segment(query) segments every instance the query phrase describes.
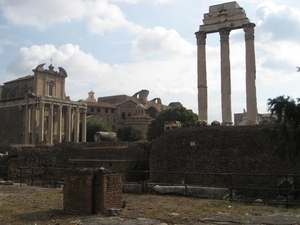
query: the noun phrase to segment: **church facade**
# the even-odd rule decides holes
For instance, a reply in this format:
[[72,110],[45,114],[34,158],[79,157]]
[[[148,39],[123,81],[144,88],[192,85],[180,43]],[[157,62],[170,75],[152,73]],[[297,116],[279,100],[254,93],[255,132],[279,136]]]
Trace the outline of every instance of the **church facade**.
[[23,77],[7,82],[0,86],[0,142],[2,146],[13,144],[52,144],[72,141],[77,142],[85,142],[86,138],[86,112],[87,106],[85,102],[79,102],[71,101],[65,94],[65,81],[67,77],[66,71],[61,67],[58,68],[59,72],[55,71],[51,63],[47,70],[43,68],[45,64],[40,64],[33,70],[34,74]]

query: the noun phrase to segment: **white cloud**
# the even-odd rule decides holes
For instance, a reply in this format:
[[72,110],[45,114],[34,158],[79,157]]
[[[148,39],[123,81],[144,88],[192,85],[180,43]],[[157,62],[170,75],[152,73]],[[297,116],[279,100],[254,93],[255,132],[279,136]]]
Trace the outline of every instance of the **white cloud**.
[[80,50],[79,46],[70,44],[66,44],[56,49],[56,47],[52,45],[44,45],[40,46],[34,45],[29,48],[25,47],[21,48],[19,52],[8,66],[7,71],[10,75],[18,77],[22,74],[26,74],[37,66],[42,63],[46,63],[50,62],[51,57],[53,60],[53,65],[61,66],[65,68],[68,74],[70,74],[70,79],[75,79],[81,80],[82,85],[86,82],[93,82],[95,76],[99,74],[104,74],[111,73],[111,69],[109,65],[102,63],[98,62],[92,55],[84,53]]
[[195,46],[185,40],[174,30],[168,30],[162,27],[156,27],[153,29],[147,29],[142,32],[132,43],[132,53],[135,59],[144,59],[150,57],[175,57],[190,56],[197,53],[194,52],[196,51]]
[[264,36],[270,37],[274,40],[288,40],[293,41],[298,43],[298,38],[300,34],[300,10],[295,8],[289,7],[285,5],[277,5],[273,2],[267,1],[258,5],[256,12],[257,26],[257,30],[261,30],[264,34]]
[[[160,97],[164,95],[169,96],[161,101],[167,104],[172,101],[183,101],[184,97],[196,95],[196,67],[194,64],[194,55],[192,54],[183,58],[175,58],[171,57],[164,60],[157,60],[143,61],[132,63],[116,64],[112,66],[97,60],[91,55],[80,50],[78,45],[67,44],[56,48],[52,45],[33,46],[21,48],[19,52],[9,66],[7,72],[12,76],[19,77],[27,74],[38,65],[46,62],[50,63],[50,58],[52,58],[54,67],[60,66],[64,68],[68,75],[66,82],[67,95],[70,95],[72,100],[76,100],[84,98],[91,89],[99,96],[121,94],[133,94],[141,89],[148,89],[152,97]],[[175,99],[174,96],[180,96]]]
[[35,26],[42,30],[46,30],[47,26],[51,25],[55,23],[64,23],[69,22],[74,19],[82,19],[85,13],[84,1],[80,0],[64,0],[63,5],[60,0],[43,1],[35,0],[17,1],[19,0],[1,0],[0,2],[2,9],[4,17],[13,24],[22,25]]
[[140,0],[109,0],[110,2],[114,2],[118,3],[123,2],[131,4],[136,4],[142,1]]
[[3,15],[10,23],[20,25],[33,26],[37,27],[41,30],[46,30],[48,27],[57,23],[68,23],[74,20],[81,20],[87,17],[87,26],[92,33],[102,34],[106,31],[111,31],[122,28],[125,28],[133,32],[140,32],[141,27],[127,20],[125,15],[117,5],[108,3],[108,0],[94,0],[96,1],[88,0],[66,0],[62,1],[58,0],[45,1],[33,0],[20,1],[16,0],[0,0],[0,6],[2,7]]

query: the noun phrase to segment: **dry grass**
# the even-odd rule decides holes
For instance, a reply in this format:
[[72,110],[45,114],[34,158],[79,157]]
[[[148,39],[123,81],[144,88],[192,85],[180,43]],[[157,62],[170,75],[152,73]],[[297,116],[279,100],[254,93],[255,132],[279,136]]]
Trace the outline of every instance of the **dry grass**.
[[[286,212],[287,210],[283,207],[257,206],[247,205],[231,202],[224,200],[218,200],[200,199],[188,197],[175,196],[141,195],[123,194],[123,198],[127,203],[126,207],[122,212],[122,216],[131,218],[142,217],[155,219],[159,219],[170,224],[175,223],[184,223],[198,220],[198,219],[211,216],[219,212],[226,213],[233,215],[245,215],[247,214],[260,215],[266,212],[272,213],[277,212]],[[102,215],[74,215],[63,211],[63,194],[61,189],[53,189],[28,186],[22,186],[14,185],[12,186],[0,185],[0,224],[10,224],[14,225],[25,224],[35,224],[39,225],[48,224],[52,225],[74,224],[88,217],[96,217]],[[300,208],[288,209],[289,212],[300,212]]]

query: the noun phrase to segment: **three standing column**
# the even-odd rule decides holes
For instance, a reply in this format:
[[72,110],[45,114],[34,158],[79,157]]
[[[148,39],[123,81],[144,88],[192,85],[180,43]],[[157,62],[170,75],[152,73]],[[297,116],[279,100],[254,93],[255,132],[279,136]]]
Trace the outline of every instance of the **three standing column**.
[[255,24],[252,23],[244,25],[245,38],[246,52],[246,91],[247,113],[247,124],[258,124],[257,117],[257,109],[256,88],[255,82],[256,78],[256,67],[255,58],[254,37],[254,30]]
[[231,101],[231,84],[230,63],[230,56],[229,43],[229,39],[230,29],[228,28],[223,28],[219,30],[220,35],[221,59],[221,91],[222,123],[224,125],[232,125],[232,120]]
[[197,62],[198,82],[198,119],[207,121],[208,118],[207,113],[208,108],[207,93],[207,82],[206,61],[206,33],[200,31],[195,33],[196,34],[197,42]]
[[[256,74],[255,58],[254,39],[254,30],[255,24],[251,23],[248,23],[242,26],[245,32],[246,58],[246,88],[247,120],[247,124],[257,124],[257,111],[256,88],[255,84]],[[231,29],[227,27],[219,28],[221,47],[221,90],[222,124],[225,125],[232,125],[231,87],[230,53],[229,42],[229,35]],[[208,109],[207,78],[206,65],[206,36],[207,32],[203,31],[199,31],[194,34],[196,34],[197,42],[197,64],[198,86],[198,119],[207,121],[208,115],[207,111]]]

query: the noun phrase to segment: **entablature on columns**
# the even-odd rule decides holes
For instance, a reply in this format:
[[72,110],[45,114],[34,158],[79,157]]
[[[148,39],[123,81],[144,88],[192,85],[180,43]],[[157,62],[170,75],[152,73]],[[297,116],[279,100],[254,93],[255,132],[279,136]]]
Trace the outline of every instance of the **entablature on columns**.
[[203,25],[200,25],[199,31],[205,32],[206,33],[210,33],[219,32],[219,30],[223,28],[227,28],[231,30],[236,29],[240,29],[244,27],[245,25],[250,23],[250,21],[247,17],[245,12],[244,9],[239,6],[237,2],[228,2],[230,3],[225,3],[217,5],[211,6],[209,8],[209,13],[204,14]]
[[87,105],[85,102],[78,102],[66,100],[38,96],[31,96],[33,97],[29,97],[29,98],[12,101],[10,101],[0,102],[0,108],[14,107],[16,106],[29,105],[42,103],[47,104],[59,105],[66,106],[70,107],[75,108],[79,107],[81,109],[85,109],[86,111]]

